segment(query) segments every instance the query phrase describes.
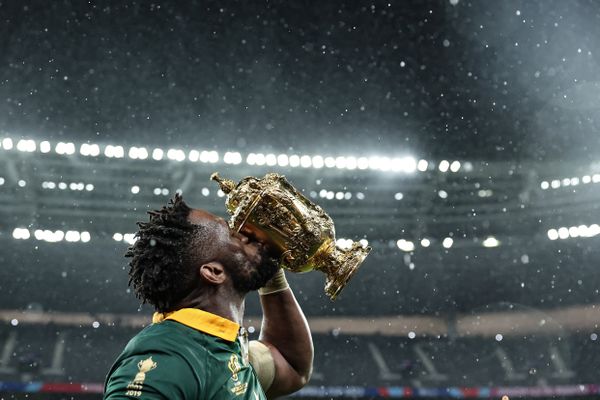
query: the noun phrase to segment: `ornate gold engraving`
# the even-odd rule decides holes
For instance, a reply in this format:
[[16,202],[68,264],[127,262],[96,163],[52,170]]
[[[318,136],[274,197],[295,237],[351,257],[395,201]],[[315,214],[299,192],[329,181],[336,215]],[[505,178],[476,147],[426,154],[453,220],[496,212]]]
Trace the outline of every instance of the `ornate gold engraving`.
[[231,217],[229,222],[230,228],[237,231],[246,230],[252,231],[259,239],[270,243],[281,252],[281,267],[293,272],[307,272],[313,270],[319,270],[326,274],[325,292],[333,301],[362,263],[370,251],[370,247],[364,248],[355,241],[350,249],[341,249],[335,246],[335,228],[332,220],[320,207],[309,200],[300,193],[281,175],[270,173],[263,178],[249,177],[244,178],[237,184],[230,180],[222,179],[215,173],[210,177],[219,183],[221,190],[227,194],[226,207]]

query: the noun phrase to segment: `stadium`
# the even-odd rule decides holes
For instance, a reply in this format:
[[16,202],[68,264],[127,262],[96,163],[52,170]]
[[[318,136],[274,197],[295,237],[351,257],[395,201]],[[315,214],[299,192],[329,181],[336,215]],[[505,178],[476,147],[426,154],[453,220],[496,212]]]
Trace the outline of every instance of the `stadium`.
[[[213,171],[233,180],[275,172],[282,174],[306,197],[323,208],[335,222],[338,248],[356,241],[373,250],[335,302],[323,293],[323,273],[286,274],[310,325],[315,349],[314,370],[309,384],[288,398],[331,399],[418,398],[599,398],[600,275],[598,271],[600,222],[600,184],[597,62],[600,7],[594,1],[439,1],[424,2],[314,3],[259,2],[223,4],[219,2],[157,3],[0,3],[0,161],[0,399],[101,399],[107,371],[130,338],[152,322],[152,307],[141,305],[129,287],[125,251],[135,241],[136,224],[179,192],[189,204],[226,218],[225,195],[210,178]],[[257,294],[247,297],[244,325],[252,337],[260,333],[261,309]]]

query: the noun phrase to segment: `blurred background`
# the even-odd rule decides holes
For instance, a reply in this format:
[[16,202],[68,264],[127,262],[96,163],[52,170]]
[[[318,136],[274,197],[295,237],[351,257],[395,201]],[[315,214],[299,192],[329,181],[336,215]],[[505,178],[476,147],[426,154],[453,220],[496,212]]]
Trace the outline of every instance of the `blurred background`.
[[[189,204],[226,217],[223,194],[209,177],[214,170],[233,180],[278,171],[335,220],[339,247],[357,239],[374,249],[335,303],[323,295],[324,274],[287,275],[312,327],[315,345],[315,372],[309,385],[292,397],[316,398],[600,398],[599,288],[600,178],[600,4],[596,1],[477,1],[457,0],[384,2],[248,1],[154,1],[54,2],[0,0],[0,399],[100,399],[106,371],[129,339],[151,320],[152,309],[141,306],[127,286],[126,249],[146,211],[159,208],[179,190]],[[255,294],[247,301],[246,326],[256,337],[260,324],[260,308]]]

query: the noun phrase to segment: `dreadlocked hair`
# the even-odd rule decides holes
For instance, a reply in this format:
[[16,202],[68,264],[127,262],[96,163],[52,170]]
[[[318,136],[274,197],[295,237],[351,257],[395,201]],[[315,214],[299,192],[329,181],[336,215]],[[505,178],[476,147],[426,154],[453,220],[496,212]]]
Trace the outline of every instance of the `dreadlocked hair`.
[[129,285],[141,301],[153,305],[158,312],[165,312],[172,311],[187,293],[190,285],[189,251],[193,236],[200,227],[190,223],[188,219],[191,209],[183,200],[181,195],[177,194],[169,201],[168,205],[159,210],[149,211],[149,222],[137,222],[139,229],[136,235],[137,240],[126,252],[125,257],[133,258],[129,264]]

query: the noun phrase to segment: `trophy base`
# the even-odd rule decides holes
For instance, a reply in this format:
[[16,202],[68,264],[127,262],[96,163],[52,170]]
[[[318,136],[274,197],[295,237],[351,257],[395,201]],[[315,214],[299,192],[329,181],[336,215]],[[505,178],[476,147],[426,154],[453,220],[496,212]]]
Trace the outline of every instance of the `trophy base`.
[[356,272],[364,260],[371,250],[370,247],[363,248],[360,244],[354,243],[351,249],[345,250],[337,248],[331,253],[332,263],[335,267],[328,270],[324,271],[327,275],[325,287],[325,293],[329,296],[331,300],[335,300],[341,291]]

